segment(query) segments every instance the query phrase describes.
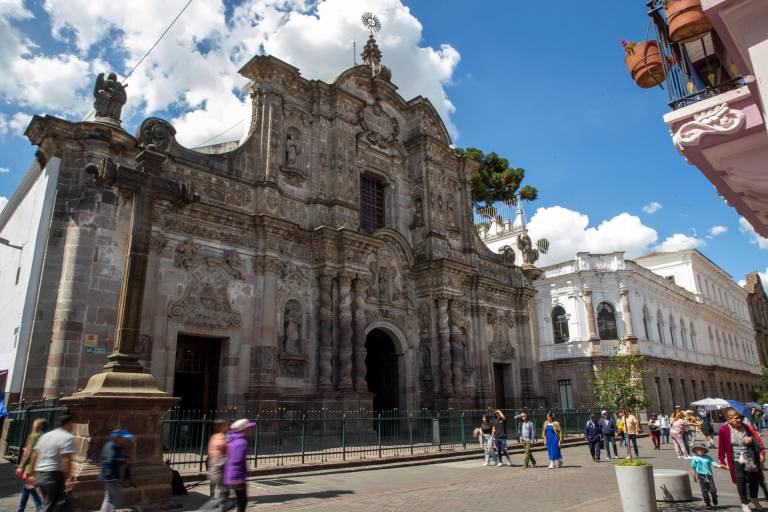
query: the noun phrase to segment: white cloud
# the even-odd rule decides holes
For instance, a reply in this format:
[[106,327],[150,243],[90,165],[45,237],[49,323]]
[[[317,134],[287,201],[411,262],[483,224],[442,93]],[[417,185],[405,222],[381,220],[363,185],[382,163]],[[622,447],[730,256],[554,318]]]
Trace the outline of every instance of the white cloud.
[[589,217],[583,213],[558,206],[544,208],[539,208],[530,220],[528,227],[531,236],[534,240],[545,238],[550,241],[550,249],[546,255],[542,255],[537,264],[543,266],[574,258],[577,252],[586,251],[597,253],[604,253],[616,251],[625,251],[627,257],[634,257],[646,253],[650,245],[656,242],[658,235],[654,229],[643,224],[639,217],[626,213],[622,213],[602,222],[596,227],[589,227]]
[[[422,26],[401,0],[246,0],[235,7],[228,17],[222,1],[192,2],[162,41],[129,79],[128,100],[123,119],[142,117],[172,107],[180,112],[171,122],[175,125],[180,142],[187,145],[198,144],[250,115],[249,100],[241,101],[235,93],[246,82],[236,71],[252,56],[266,52],[299,68],[305,78],[328,80],[352,65],[352,42],[356,41],[359,54],[368,34],[360,23],[360,14],[365,11],[377,12],[384,26],[378,37],[384,63],[392,69],[394,82],[406,99],[419,95],[429,97],[453,134],[457,133],[449,118],[455,109],[444,89],[450,84],[460,56],[454,48],[445,43],[438,48],[422,46]],[[186,2],[182,0],[159,2],[140,0],[129,2],[94,2],[90,0],[45,0],[44,7],[51,19],[54,37],[74,43],[80,55],[67,55],[77,73],[84,71],[77,66],[81,59],[108,44],[113,55],[117,49],[126,54],[125,68],[129,70],[148,49]],[[71,95],[78,87],[82,91],[79,106],[90,103],[90,91],[71,81],[61,85],[62,92]],[[109,71],[104,64],[94,64],[83,73],[88,86],[97,72]],[[246,131],[249,123],[245,122],[217,140],[235,140]]]
[[0,167],[0,174],[3,174],[10,173],[10,169],[6,167]]
[[758,245],[759,248],[768,250],[768,238],[763,237],[756,233],[756,232],[750,223],[744,218],[740,216],[739,221],[740,226],[739,231],[746,234],[750,234],[750,243]]
[[0,211],[2,211],[7,203],[8,201],[8,199],[6,197],[2,196],[0,196]]
[[666,238],[665,240],[654,248],[655,251],[664,252],[673,252],[691,249],[699,248],[705,245],[705,241],[695,236],[691,236],[680,233],[676,233]]
[[654,201],[642,207],[642,211],[646,213],[647,214],[652,214],[656,212],[662,208],[663,207],[661,203]]
[[728,228],[724,226],[720,225],[716,225],[709,229],[708,231],[711,236],[717,236],[721,234],[728,232]]

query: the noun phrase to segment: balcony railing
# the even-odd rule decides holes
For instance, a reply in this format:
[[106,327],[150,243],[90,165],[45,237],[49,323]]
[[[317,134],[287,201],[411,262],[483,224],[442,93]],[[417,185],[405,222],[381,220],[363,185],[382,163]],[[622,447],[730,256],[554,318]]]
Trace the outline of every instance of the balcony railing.
[[650,18],[663,56],[662,61],[666,76],[666,87],[669,97],[669,106],[675,110],[740,87],[745,83],[726,51],[717,33],[713,29],[692,36],[680,42],[670,41],[668,21],[665,10],[666,0],[649,0],[647,4]]

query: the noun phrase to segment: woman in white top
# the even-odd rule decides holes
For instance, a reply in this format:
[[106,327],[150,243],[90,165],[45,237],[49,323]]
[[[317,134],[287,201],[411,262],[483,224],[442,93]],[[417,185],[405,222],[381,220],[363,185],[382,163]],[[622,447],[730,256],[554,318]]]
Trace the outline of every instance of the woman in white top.
[[659,415],[658,418],[660,429],[661,444],[669,444],[670,440],[670,419],[668,415],[662,411]]

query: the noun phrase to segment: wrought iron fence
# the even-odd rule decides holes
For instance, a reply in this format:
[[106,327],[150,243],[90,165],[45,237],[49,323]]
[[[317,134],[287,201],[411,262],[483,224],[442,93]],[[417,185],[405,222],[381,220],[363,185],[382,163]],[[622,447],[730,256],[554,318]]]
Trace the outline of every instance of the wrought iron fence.
[[[173,466],[183,471],[205,471],[208,438],[212,435],[214,419],[232,420],[246,416],[257,424],[249,437],[248,461],[252,468],[326,462],[338,462],[435,453],[480,448],[473,434],[486,410],[447,410],[443,411],[421,410],[412,411],[396,410],[378,412],[366,411],[296,411],[280,410],[265,412],[232,409],[207,412],[172,409],[161,422],[164,458]],[[595,410],[577,410],[553,411],[567,437],[582,436],[585,423]],[[548,410],[528,410],[539,436]],[[509,419],[510,438],[518,437],[520,425],[515,411],[505,411]]]
[[67,407],[61,406],[58,399],[54,399],[25,403],[25,402],[9,407],[6,421],[8,425],[6,433],[3,457],[17,464],[33,422],[40,417],[48,422],[49,428],[53,427],[61,415],[67,413]]

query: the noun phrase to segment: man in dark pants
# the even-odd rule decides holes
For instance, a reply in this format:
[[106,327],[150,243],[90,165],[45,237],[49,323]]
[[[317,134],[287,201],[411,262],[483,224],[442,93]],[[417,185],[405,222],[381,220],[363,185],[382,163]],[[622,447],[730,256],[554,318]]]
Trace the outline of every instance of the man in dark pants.
[[602,437],[604,441],[604,448],[607,454],[607,458],[611,459],[610,445],[613,446],[614,457],[618,458],[617,448],[615,439],[617,430],[617,425],[615,419],[611,417],[607,411],[603,409],[602,413],[602,417],[599,421]]
[[588,440],[590,452],[594,462],[600,462],[600,453],[602,442],[602,430],[598,422],[596,414],[592,414],[586,424],[585,429],[585,439]]
[[43,500],[44,512],[54,512],[58,510],[61,504],[66,498],[65,493],[72,489],[72,466],[71,461],[72,455],[75,451],[74,437],[71,433],[73,425],[71,416],[65,415],[59,419],[59,428],[42,435],[35,446],[32,457],[31,465],[34,469],[35,475],[34,481],[41,491]]

